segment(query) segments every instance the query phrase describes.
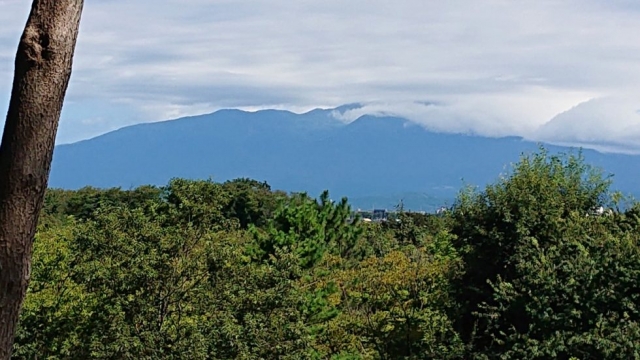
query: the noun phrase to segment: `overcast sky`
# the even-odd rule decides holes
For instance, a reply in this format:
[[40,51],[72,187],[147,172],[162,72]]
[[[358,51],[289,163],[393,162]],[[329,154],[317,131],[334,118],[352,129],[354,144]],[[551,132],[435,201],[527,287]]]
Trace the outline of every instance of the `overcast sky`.
[[[83,139],[130,124],[204,113],[227,107],[249,109],[278,108],[301,112],[317,107],[332,107],[357,101],[368,104],[365,108],[342,115],[347,121],[365,113],[387,112],[407,117],[433,130],[472,133],[491,136],[520,135],[530,139],[593,147],[611,151],[640,151],[640,1],[630,0],[284,0],[86,0],[73,72],[57,141],[63,143]],[[0,105],[6,111],[12,78],[14,53],[30,7],[31,0],[0,0]]]

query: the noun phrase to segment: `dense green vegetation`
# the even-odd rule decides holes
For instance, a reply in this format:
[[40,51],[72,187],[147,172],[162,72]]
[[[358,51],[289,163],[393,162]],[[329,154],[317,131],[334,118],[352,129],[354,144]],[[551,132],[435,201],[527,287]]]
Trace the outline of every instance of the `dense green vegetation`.
[[346,201],[332,202],[326,192],[316,200],[304,194],[273,193],[267,184],[245,179],[226,182],[174,180],[164,187],[143,187],[132,190],[86,188],[78,191],[49,190],[35,245],[31,284],[21,317],[14,358],[22,359],[162,359],[640,359],[640,205],[625,203],[610,188],[610,181],[576,156],[551,156],[544,152],[524,158],[494,184],[482,189],[465,189],[447,212],[435,216],[400,212],[397,220],[380,223],[349,222],[350,210]]

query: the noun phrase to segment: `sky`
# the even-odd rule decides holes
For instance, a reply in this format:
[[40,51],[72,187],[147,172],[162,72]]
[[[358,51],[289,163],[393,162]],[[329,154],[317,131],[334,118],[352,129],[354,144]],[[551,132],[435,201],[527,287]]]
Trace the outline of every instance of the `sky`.
[[[128,125],[211,112],[223,108],[257,109],[274,108],[300,112],[358,102],[365,106],[338,115],[347,122],[363,114],[392,114],[405,117],[434,131],[468,133],[489,136],[517,135],[532,140],[594,148],[612,152],[640,153],[640,1],[634,0],[324,0],[86,0],[72,75],[60,125],[58,144],[89,138]],[[0,0],[0,107],[6,110],[12,81],[15,50],[30,8],[31,0]]]

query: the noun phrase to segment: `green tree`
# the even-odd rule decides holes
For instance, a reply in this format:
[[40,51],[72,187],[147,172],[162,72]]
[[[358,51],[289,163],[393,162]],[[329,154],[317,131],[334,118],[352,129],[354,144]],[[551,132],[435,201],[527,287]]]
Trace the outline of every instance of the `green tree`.
[[458,328],[477,358],[549,358],[568,359],[573,356],[582,359],[627,358],[637,356],[637,350],[633,344],[636,338],[635,283],[625,280],[637,273],[636,250],[637,236],[630,232],[613,232],[618,214],[599,216],[594,211],[598,206],[610,207],[610,181],[595,169],[585,164],[581,156],[550,156],[544,151],[530,157],[523,157],[510,174],[481,192],[470,191],[462,194],[453,209],[452,215],[455,221],[453,231],[458,238],[456,246],[463,255],[466,273],[457,284],[460,313]]
[[296,254],[302,267],[309,268],[314,266],[329,251],[346,254],[353,248],[361,231],[357,222],[348,222],[351,212],[346,197],[338,203],[332,202],[326,190],[317,201],[304,194],[297,194],[287,201],[283,201],[275,212],[273,219],[269,220],[264,230],[253,227],[252,231],[256,239],[256,246],[253,250],[255,256],[260,259],[266,260],[275,253],[277,249],[290,251]]
[[14,346],[13,357],[17,359],[32,359],[39,358],[56,359],[89,356],[89,353],[79,351],[83,342],[83,332],[88,323],[93,305],[83,284],[75,282],[72,277],[75,254],[71,246],[77,224],[74,220],[52,227],[41,226],[34,243],[33,266],[32,277],[21,315]]
[[157,210],[166,214],[165,221],[167,226],[193,226],[197,228],[203,227],[208,229],[217,228],[217,229],[234,227],[233,221],[225,217],[224,209],[231,200],[228,192],[224,191],[221,185],[210,180],[205,181],[180,179],[172,179],[168,185],[162,189],[163,207]]
[[[348,263],[336,256],[328,258],[324,265],[328,271],[316,271],[316,275],[306,281],[317,290],[336,289],[326,295],[327,305],[325,309],[338,309],[337,313],[317,325],[313,333],[314,348],[320,358],[339,358],[346,353],[368,359],[447,359],[460,358],[463,353],[462,342],[453,327],[453,322],[447,313],[452,305],[450,280],[459,274],[459,259],[455,252],[435,254],[428,248],[424,247],[405,251],[394,250],[382,257],[370,257],[354,265]],[[452,237],[439,240],[450,243]]]
[[517,263],[514,276],[508,280],[501,277],[491,283],[493,291],[491,300],[479,307],[478,316],[487,322],[487,334],[492,338],[492,345],[482,351],[481,358],[569,359],[573,357],[581,359],[631,359],[640,357],[640,311],[637,306],[640,302],[638,279],[640,275],[640,256],[638,222],[633,232],[611,232],[611,224],[617,215],[602,217],[588,217],[576,212],[569,216],[564,223],[559,225],[563,234],[549,240],[554,243],[543,246],[531,237],[532,246],[523,246],[514,258]]
[[223,189],[229,193],[230,200],[225,206],[224,210],[226,218],[234,218],[238,220],[241,228],[246,229],[251,225],[259,227],[264,226],[277,207],[279,201],[285,198],[287,194],[280,192],[272,192],[270,186],[266,183],[244,178],[239,178],[222,184]]

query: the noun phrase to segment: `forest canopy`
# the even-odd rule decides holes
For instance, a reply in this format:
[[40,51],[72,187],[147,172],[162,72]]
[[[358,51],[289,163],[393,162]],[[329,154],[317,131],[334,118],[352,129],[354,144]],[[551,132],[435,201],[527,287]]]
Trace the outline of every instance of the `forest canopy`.
[[13,356],[18,359],[162,359],[627,359],[640,358],[640,205],[612,191],[610,178],[586,164],[580,155],[550,155],[544,151],[523,157],[506,173],[486,188],[465,188],[447,211],[437,214],[420,214],[400,211],[389,221],[365,223],[353,215],[346,199],[333,203],[326,192],[317,197],[274,191],[265,183],[243,178],[224,183],[175,179],[164,187],[145,186],[130,190],[112,189],[48,190],[35,241],[30,285],[19,323]]

